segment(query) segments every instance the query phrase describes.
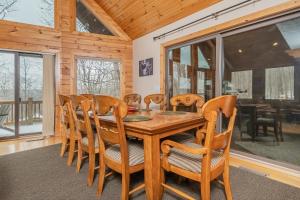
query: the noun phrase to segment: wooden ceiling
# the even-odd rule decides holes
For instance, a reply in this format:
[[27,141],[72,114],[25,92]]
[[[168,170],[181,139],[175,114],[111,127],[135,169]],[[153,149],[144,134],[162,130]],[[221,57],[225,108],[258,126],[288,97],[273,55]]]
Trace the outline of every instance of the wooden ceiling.
[[214,4],[222,0],[96,0],[97,3],[113,18],[132,39],[135,39],[146,34],[166,25],[185,17]]

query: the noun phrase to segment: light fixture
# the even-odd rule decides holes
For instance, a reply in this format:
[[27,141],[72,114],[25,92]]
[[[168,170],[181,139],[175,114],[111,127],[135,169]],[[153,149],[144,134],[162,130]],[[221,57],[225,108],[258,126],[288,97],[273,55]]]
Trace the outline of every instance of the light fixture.
[[242,49],[238,49],[238,52],[241,53],[244,51]]
[[278,46],[278,42],[274,42],[273,45],[274,47]]

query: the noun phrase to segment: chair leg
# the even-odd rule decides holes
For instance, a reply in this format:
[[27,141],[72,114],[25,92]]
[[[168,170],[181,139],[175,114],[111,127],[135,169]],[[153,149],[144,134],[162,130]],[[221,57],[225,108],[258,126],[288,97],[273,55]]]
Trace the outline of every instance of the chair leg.
[[73,161],[75,149],[75,140],[70,140],[69,152],[67,164],[69,166],[71,166]]
[[88,180],[88,186],[92,186],[94,178],[95,166],[95,153],[89,153],[89,165]]
[[276,140],[277,143],[279,143],[278,132],[278,124],[276,121],[274,124],[274,133]]
[[226,163],[225,165],[223,175],[223,180],[225,189],[226,197],[227,200],[232,200],[232,195],[230,183],[229,168],[229,167]]
[[98,181],[97,196],[101,196],[103,189],[105,177],[105,167],[104,158],[101,156],[100,155],[99,162],[99,177]]
[[63,157],[65,152],[66,152],[67,146],[67,140],[65,137],[62,142],[60,154],[61,157]]
[[201,184],[201,200],[210,200],[210,180],[206,180],[208,181],[202,181]]
[[76,171],[79,172],[80,172],[81,167],[83,158],[83,154],[82,149],[80,144],[78,144],[78,149],[77,156],[78,154],[77,159],[77,164]]
[[129,187],[130,179],[129,174],[122,174],[122,190],[121,199],[124,200],[128,200],[129,198]]

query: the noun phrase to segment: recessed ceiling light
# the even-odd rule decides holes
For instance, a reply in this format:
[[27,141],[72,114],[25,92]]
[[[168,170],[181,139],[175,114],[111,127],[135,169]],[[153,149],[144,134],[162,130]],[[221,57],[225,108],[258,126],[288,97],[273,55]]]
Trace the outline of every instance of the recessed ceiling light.
[[274,48],[276,46],[278,46],[278,42],[274,42],[273,44]]
[[244,51],[242,49],[238,49],[238,52],[241,53]]

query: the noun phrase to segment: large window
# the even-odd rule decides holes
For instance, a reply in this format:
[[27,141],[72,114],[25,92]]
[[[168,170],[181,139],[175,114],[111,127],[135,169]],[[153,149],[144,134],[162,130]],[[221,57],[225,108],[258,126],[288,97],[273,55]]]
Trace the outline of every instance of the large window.
[[216,47],[216,43],[215,39],[211,39],[206,41],[200,42],[196,42],[193,44],[180,47],[169,50],[168,57],[168,78],[167,93],[169,98],[181,94],[189,93],[193,93],[203,97],[207,100],[213,98],[215,94],[215,67]]
[[5,20],[36,25],[51,27],[54,27],[54,0],[0,0],[0,19]]
[[121,65],[119,61],[107,60],[100,59],[78,58],[77,61],[77,90],[78,94],[86,93],[99,94],[103,94],[118,97],[120,96],[120,65]]
[[226,94],[234,94],[238,95],[238,114],[235,129],[233,135],[232,148],[236,150],[252,154],[283,162],[291,163],[300,166],[300,158],[293,156],[300,154],[300,92],[299,88],[300,84],[300,61],[299,57],[300,41],[296,33],[300,33],[300,17],[274,24],[271,24],[255,29],[229,33],[223,38],[224,48],[223,93]]
[[[237,104],[238,111],[231,146],[233,151],[247,153],[248,156],[263,157],[277,161],[300,166],[300,157],[295,156],[300,154],[300,56],[300,12],[270,21],[266,21],[262,23],[257,23],[253,26],[250,25],[242,29],[237,29],[216,35],[214,39],[189,41],[185,44],[169,48],[167,56],[166,77],[166,93],[170,99],[173,95],[192,93],[204,96],[206,101],[215,95],[228,94],[236,95],[238,99]],[[228,122],[222,119],[223,126]]]
[[266,74],[265,93],[266,99],[271,99],[290,100],[294,100],[294,68],[295,67],[292,66],[288,67],[282,67],[266,69]]
[[252,99],[252,70],[244,70],[246,71],[242,71],[232,72],[231,74],[232,78],[231,83],[232,84],[231,87],[232,91],[230,92],[238,94],[238,98],[243,99]]
[[77,0],[76,9],[76,30],[79,32],[86,32],[100,34],[109,35],[113,35],[111,31],[95,16],[94,15],[81,1],[82,0]]

